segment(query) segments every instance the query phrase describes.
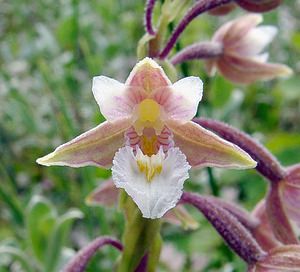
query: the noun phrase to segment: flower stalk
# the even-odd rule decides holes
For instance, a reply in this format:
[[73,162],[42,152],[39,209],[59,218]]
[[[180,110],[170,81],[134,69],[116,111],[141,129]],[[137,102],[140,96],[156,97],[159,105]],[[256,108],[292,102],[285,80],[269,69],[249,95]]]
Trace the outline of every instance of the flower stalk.
[[[124,247],[122,256],[118,268],[118,272],[134,271],[137,269],[141,269],[145,266],[148,268],[144,271],[151,272],[157,271],[156,270],[159,258],[161,241],[160,234],[160,228],[161,224],[160,219],[151,219],[143,218],[141,213],[132,199],[124,194],[123,197],[123,208],[126,215],[126,224],[123,239]],[[144,258],[147,253],[147,257],[145,260]]]
[[223,238],[233,251],[237,253],[246,263],[250,265],[258,261],[263,258],[266,254],[260,247],[251,234],[236,218],[224,209],[217,205],[214,205],[214,202],[210,201],[208,198],[204,198],[199,195],[186,192],[182,196],[182,201],[192,205],[201,211],[203,214],[214,227]]
[[222,44],[215,42],[211,42],[207,41],[209,42],[204,42],[196,43],[186,47],[180,51],[175,55],[170,60],[173,65],[176,65],[189,60],[200,59],[207,59],[214,58],[219,56],[223,53],[223,49]]
[[255,140],[249,136],[245,133],[235,128],[220,121],[215,120],[206,118],[194,118],[193,120],[197,123],[206,128],[215,132],[225,139],[235,144],[250,154],[253,159],[257,162],[256,170],[265,177],[269,180],[273,182],[278,182],[283,179],[285,175],[285,171],[278,161],[268,150]]
[[146,32],[151,35],[155,35],[155,31],[153,27],[152,20],[153,11],[155,4],[156,0],[148,0],[146,4],[145,10],[145,14],[144,23]]
[[184,31],[191,21],[201,14],[207,11],[217,7],[228,3],[232,1],[230,0],[199,0],[188,10],[184,17],[177,26],[174,30],[171,36],[164,47],[159,55],[160,60],[161,59],[165,59],[168,55],[176,43],[182,32]]
[[222,122],[210,119],[202,118],[195,118],[194,121],[202,126],[215,132],[225,139],[237,145],[250,154],[257,162],[256,170],[270,181],[270,191],[267,198],[266,207],[272,229],[276,238],[284,244],[297,244],[299,243],[287,216],[281,197],[281,188],[284,184],[285,177],[287,176],[286,171],[280,164],[276,158],[264,147],[248,135]]
[[106,245],[110,245],[114,247],[120,251],[122,251],[123,247],[121,243],[113,238],[109,237],[99,237],[83,248],[76,254],[66,266],[63,271],[64,272],[81,272],[85,271],[85,269],[88,263],[95,253],[101,248]]

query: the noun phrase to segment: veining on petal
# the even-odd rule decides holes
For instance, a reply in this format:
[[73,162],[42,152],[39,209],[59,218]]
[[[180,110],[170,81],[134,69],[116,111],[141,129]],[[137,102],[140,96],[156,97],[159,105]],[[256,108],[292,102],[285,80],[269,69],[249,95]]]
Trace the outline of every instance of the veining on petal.
[[188,173],[190,166],[187,162],[185,155],[177,148],[170,148],[165,155],[161,148],[158,153],[150,157],[144,155],[138,148],[135,156],[133,148],[128,146],[119,149],[114,158],[112,170],[112,176],[116,187],[124,189],[132,198],[142,212],[143,217],[152,219],[162,217],[165,213],[176,205],[182,193],[183,185],[184,181],[189,177]]

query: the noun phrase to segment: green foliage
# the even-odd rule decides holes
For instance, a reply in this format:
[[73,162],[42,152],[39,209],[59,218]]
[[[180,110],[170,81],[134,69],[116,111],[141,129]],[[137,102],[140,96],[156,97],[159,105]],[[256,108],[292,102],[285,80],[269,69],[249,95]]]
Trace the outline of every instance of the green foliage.
[[[83,213],[76,209],[69,210],[61,216],[58,216],[56,210],[48,200],[36,194],[30,201],[26,209],[25,219],[26,221],[25,237],[27,244],[19,247],[12,245],[7,245],[4,242],[0,243],[0,256],[10,255],[13,261],[17,261],[25,271],[43,271],[47,272],[60,271],[62,267],[59,267],[59,264],[64,266],[65,262],[61,262],[62,259],[66,259],[66,249],[64,248],[66,239],[70,232],[70,227],[74,220],[83,217]],[[27,249],[24,253],[22,250],[23,246]]]

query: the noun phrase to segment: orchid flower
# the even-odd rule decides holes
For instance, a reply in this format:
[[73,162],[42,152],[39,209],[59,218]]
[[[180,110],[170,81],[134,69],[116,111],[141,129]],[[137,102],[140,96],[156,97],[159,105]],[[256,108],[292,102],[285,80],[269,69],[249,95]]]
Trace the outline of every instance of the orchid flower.
[[202,97],[203,82],[197,77],[190,77],[184,78],[172,84],[160,66],[153,59],[145,58],[135,66],[124,84],[105,76],[94,77],[92,90],[101,112],[107,121],[60,146],[53,152],[37,160],[39,164],[48,166],[53,165],[64,165],[74,167],[93,165],[108,168],[112,167],[112,177],[116,187],[124,189],[141,210],[143,217],[150,218],[159,218],[169,210],[174,207],[182,195],[183,183],[189,177],[188,172],[191,167],[197,167],[212,166],[243,169],[255,167],[256,163],[248,154],[238,147],[191,121],[197,111],[198,104]]
[[213,75],[216,69],[226,78],[235,83],[248,84],[260,80],[266,80],[274,78],[278,76],[287,76],[292,73],[291,69],[286,66],[281,64],[267,63],[268,53],[261,53],[266,46],[273,40],[277,32],[277,28],[272,26],[256,26],[262,22],[262,16],[258,14],[248,14],[232,21],[228,22],[219,28],[212,38],[212,42],[218,43],[223,46],[223,53],[217,57],[206,61],[206,67],[209,74]]

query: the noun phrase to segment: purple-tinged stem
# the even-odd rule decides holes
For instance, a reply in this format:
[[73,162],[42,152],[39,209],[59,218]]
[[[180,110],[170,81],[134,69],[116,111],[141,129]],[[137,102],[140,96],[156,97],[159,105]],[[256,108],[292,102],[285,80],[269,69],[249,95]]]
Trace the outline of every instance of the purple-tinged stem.
[[146,4],[145,11],[144,23],[146,32],[151,35],[155,35],[156,34],[153,28],[152,19],[153,11],[155,4],[156,0],[148,0]]
[[250,213],[242,209],[236,205],[232,203],[228,202],[216,197],[208,196],[203,196],[202,198],[207,200],[214,204],[214,206],[218,206],[224,209],[237,218],[240,223],[247,228],[250,232],[256,228],[259,224],[260,223],[258,219],[254,218]]
[[238,219],[238,220],[254,237],[263,250],[266,250],[277,246],[280,244],[270,233],[266,233],[260,224],[261,224],[260,220],[245,210],[234,204],[212,196],[201,196],[202,198],[212,202],[214,206],[218,206],[226,210],[232,215]]
[[181,34],[189,24],[192,20],[201,14],[216,7],[226,4],[232,1],[233,0],[198,0],[187,12],[186,14],[174,30],[170,38],[166,44],[164,48],[159,55],[160,60],[161,59],[165,59],[168,55],[176,43],[176,42]]
[[283,179],[285,175],[285,171],[278,161],[268,150],[255,140],[245,133],[222,122],[211,119],[203,118],[194,118],[193,121],[206,128],[215,132],[225,139],[235,144],[251,155],[251,156],[257,163],[256,170],[273,183],[278,182]]
[[203,214],[214,227],[223,238],[233,251],[237,253],[243,260],[249,264],[255,263],[267,254],[263,251],[247,229],[232,215],[226,210],[217,205],[214,205],[214,203],[206,198],[201,197],[200,195],[184,192],[181,199],[182,201],[192,205],[201,211]]
[[71,260],[66,266],[63,271],[64,272],[81,272],[85,271],[85,269],[89,261],[97,251],[99,249],[105,245],[110,245],[116,248],[121,251],[123,250],[123,246],[122,245],[119,241],[114,239],[110,237],[99,237],[80,250]]
[[223,47],[221,43],[213,42],[208,42],[210,41],[206,42],[202,42],[193,44],[184,48],[171,58],[170,62],[174,65],[190,60],[199,59],[205,59],[214,58],[220,56],[223,52]]
[[147,272],[148,256],[148,254],[145,254],[142,258],[139,264],[135,270],[135,272]]
[[270,191],[266,201],[266,210],[269,220],[272,229],[275,236],[278,240],[284,244],[299,244],[297,237],[294,232],[283,206],[280,194],[280,189],[281,183],[272,183]]

